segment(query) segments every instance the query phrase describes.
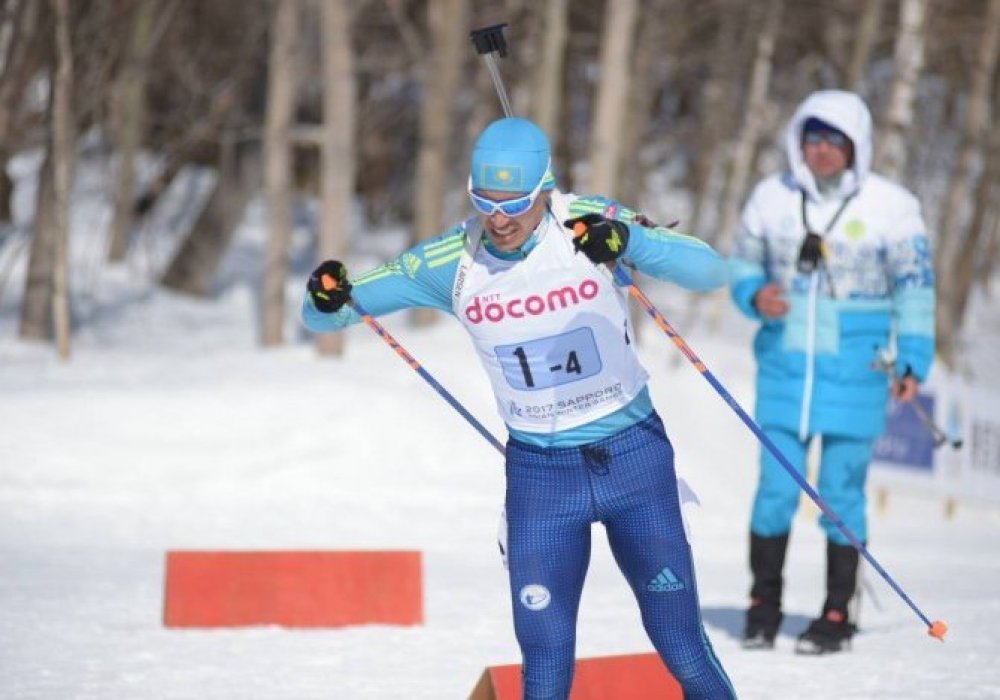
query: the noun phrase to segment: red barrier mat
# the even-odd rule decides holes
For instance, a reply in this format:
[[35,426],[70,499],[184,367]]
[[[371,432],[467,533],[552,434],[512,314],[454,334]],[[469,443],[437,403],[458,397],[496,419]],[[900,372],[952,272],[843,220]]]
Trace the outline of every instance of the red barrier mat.
[[423,623],[423,595],[421,553],[417,551],[315,551],[311,552],[195,551],[172,551],[167,553],[164,613],[164,624],[168,627],[224,627],[262,625],[277,625],[289,627],[337,627],[366,624],[416,625]]
[[[653,698],[664,700],[683,700],[683,691],[656,653],[639,654],[577,659],[570,700],[646,700]],[[468,700],[522,700],[521,689],[521,665],[510,665],[489,667],[484,671]]]

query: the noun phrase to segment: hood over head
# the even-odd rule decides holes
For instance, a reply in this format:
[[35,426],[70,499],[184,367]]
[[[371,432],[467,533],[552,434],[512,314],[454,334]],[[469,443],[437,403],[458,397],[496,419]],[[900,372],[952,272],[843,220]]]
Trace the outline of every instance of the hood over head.
[[870,171],[872,156],[872,120],[870,112],[863,100],[855,93],[838,90],[824,90],[812,93],[799,106],[790,121],[786,133],[786,151],[792,173],[796,181],[813,200],[821,198],[815,178],[804,161],[802,150],[802,134],[805,123],[811,119],[818,119],[844,133],[852,141],[854,152],[853,161],[843,175],[836,193],[837,197],[845,197],[855,192],[863,183]]

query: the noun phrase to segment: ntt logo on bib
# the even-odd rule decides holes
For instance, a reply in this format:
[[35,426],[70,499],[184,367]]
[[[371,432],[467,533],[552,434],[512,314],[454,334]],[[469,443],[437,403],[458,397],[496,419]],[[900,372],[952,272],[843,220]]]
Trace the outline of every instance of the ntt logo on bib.
[[552,290],[542,295],[531,295],[524,298],[517,297],[505,302],[491,302],[483,305],[478,297],[465,308],[465,315],[471,323],[478,324],[484,321],[498,323],[509,317],[518,319],[527,316],[535,316],[567,308],[595,298],[599,292],[598,282],[589,278],[582,281],[577,287],[567,286]]

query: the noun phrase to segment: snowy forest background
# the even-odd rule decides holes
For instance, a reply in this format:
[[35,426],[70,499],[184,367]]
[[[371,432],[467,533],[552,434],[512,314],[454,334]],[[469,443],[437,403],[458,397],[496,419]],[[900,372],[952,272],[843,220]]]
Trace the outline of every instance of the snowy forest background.
[[[464,188],[469,143],[487,122],[501,115],[494,88],[468,37],[470,29],[506,21],[510,55],[499,61],[516,113],[536,119],[552,137],[562,189],[615,196],[726,251],[743,200],[754,181],[784,164],[780,133],[796,104],[815,88],[855,89],[869,102],[877,123],[875,170],[897,178],[920,197],[935,242],[939,287],[939,350],[947,365],[962,368],[962,323],[971,291],[987,289],[1000,256],[1000,130],[994,127],[1000,100],[1000,0],[656,0],[501,2],[458,0],[3,0],[0,7],[0,290],[3,332],[54,343],[61,357],[70,357],[73,337],[98,310],[72,257],[70,203],[81,161],[99,165],[104,180],[95,194],[107,211],[88,227],[89,265],[118,266],[135,247],[155,248],[157,236],[170,240],[165,253],[138,271],[164,287],[200,298],[219,294],[218,270],[234,233],[255,203],[263,204],[268,234],[258,253],[259,339],[266,347],[286,342],[299,293],[289,285],[295,229],[307,235],[311,250],[299,267],[369,246],[391,256],[410,241],[434,235],[467,212]],[[18,163],[29,154],[42,161],[35,203],[19,218],[13,202]],[[154,226],[162,194],[183,180],[191,191],[186,213]],[[343,335],[317,340],[322,353],[342,353]],[[416,324],[432,322],[433,315],[416,313]]]

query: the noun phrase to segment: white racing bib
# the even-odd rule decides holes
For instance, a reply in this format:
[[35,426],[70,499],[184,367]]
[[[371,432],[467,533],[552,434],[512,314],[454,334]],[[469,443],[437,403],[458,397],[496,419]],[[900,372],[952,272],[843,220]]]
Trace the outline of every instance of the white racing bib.
[[[574,251],[569,235],[550,212],[540,226],[538,243],[525,260],[499,260],[479,245],[469,246],[459,267],[453,298],[454,312],[469,334],[491,382],[500,414],[509,427],[527,432],[548,433],[574,428],[613,413],[632,401],[649,379],[634,351],[626,299],[613,283],[608,273]],[[477,228],[468,227],[471,238],[478,240]]]

